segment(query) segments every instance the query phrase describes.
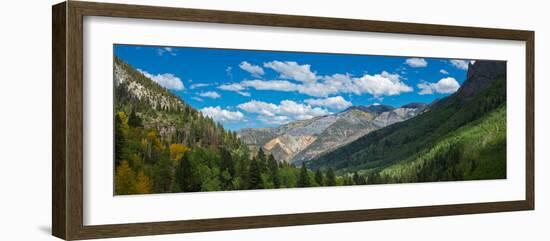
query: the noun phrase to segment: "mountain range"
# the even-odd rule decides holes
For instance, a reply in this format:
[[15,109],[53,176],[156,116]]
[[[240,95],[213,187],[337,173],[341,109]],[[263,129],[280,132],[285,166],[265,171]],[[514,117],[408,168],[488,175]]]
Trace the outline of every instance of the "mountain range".
[[426,110],[427,105],[420,103],[411,103],[397,108],[386,105],[353,106],[341,112],[333,114],[316,117],[311,119],[294,121],[274,128],[260,128],[256,129],[248,128],[242,129],[237,132],[238,137],[253,150],[257,150],[261,147],[265,152],[273,154],[276,159],[280,162],[299,164],[303,162],[317,157],[327,152],[349,143],[373,131],[411,118],[421,113]]

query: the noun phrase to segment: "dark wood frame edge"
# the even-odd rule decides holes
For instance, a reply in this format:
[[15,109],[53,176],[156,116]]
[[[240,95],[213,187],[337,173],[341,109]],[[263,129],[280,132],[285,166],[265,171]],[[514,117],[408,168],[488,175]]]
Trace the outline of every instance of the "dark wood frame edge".
[[66,88],[65,82],[66,78],[66,20],[65,16],[66,8],[66,4],[62,3],[52,7],[52,234],[57,237],[66,238],[66,200],[67,196],[65,188],[66,186],[66,162],[65,155],[66,145],[65,141],[66,121],[65,123],[66,108],[65,104]]
[[[52,234],[57,237],[68,240],[180,233],[255,228],[334,223],[469,214],[529,210],[533,210],[535,205],[534,190],[534,31],[467,27],[348,19],[238,12],[160,7],[88,2],[67,1],[52,6],[52,196]],[[515,40],[526,41],[526,90],[527,98],[526,125],[526,200],[482,203],[360,210],[226,218],[144,223],[83,226],[82,151],[82,125],[83,55],[82,22],[84,16],[102,16],[221,23],[342,30],[478,38]]]

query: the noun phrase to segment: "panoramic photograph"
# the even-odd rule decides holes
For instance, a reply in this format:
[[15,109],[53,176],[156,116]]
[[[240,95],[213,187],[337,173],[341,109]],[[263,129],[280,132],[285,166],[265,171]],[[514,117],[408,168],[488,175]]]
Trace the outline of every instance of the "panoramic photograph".
[[113,48],[114,194],[119,195],[319,187],[432,182],[506,179],[506,61],[421,57],[273,51],[257,50],[114,44]]

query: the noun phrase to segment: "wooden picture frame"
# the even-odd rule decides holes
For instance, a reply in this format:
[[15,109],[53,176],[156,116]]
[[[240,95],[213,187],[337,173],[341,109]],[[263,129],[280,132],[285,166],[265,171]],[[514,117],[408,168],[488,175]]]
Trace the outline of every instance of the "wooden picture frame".
[[[53,98],[52,127],[52,231],[54,236],[68,240],[166,234],[224,230],[334,223],[469,214],[530,210],[534,210],[534,31],[529,31],[392,22],[331,18],[220,11],[86,2],[68,1],[53,6],[52,25],[52,63]],[[447,205],[425,206],[343,211],[209,219],[125,224],[87,226],[83,224],[83,68],[83,16],[103,16],[121,18],[136,18],[198,22],[305,28],[424,35],[523,41],[526,43],[525,55],[526,65],[526,142],[525,199],[499,202]]]

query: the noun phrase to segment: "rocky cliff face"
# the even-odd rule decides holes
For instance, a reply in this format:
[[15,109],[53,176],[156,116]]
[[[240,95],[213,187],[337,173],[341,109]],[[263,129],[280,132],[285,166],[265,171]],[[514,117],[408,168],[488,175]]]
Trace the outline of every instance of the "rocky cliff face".
[[252,152],[256,152],[261,147],[265,152],[273,154],[278,161],[300,164],[301,162],[309,160],[331,150],[353,141],[370,132],[395,123],[409,119],[422,112],[426,106],[425,104],[409,104],[399,108],[383,105],[359,106],[351,107],[344,111],[335,114],[317,117],[307,120],[296,121],[274,128],[250,129],[245,129],[238,131],[238,135],[241,140],[248,145]]
[[346,111],[333,115],[334,121],[331,125],[324,128],[320,134],[316,136],[316,140],[299,152],[295,153],[290,161],[297,164],[301,164],[303,162],[311,159],[323,153],[348,143],[368,133],[382,127],[373,122],[376,116],[376,113],[365,112],[357,108],[353,108]]
[[419,114],[424,111],[427,106],[426,104],[418,103],[412,103],[403,106],[399,108],[380,113],[373,121],[379,126],[387,126],[399,122],[409,119]]
[[305,120],[296,121],[274,128],[258,128],[260,129],[246,128],[238,131],[238,137],[246,144],[247,144],[251,152],[254,153],[258,151],[260,147],[265,151],[274,155],[277,160],[286,162],[290,162],[294,154],[302,150],[315,141],[318,135],[329,126],[336,121],[336,116],[328,115]]
[[394,107],[386,105],[376,104],[377,105],[361,106],[353,106],[347,109],[349,110],[354,109],[369,113],[378,114],[385,112],[390,111],[394,109]]
[[[169,139],[176,133],[177,129],[174,123],[165,118],[165,111],[175,111],[184,109],[186,106],[179,98],[143,75],[129,65],[117,59],[114,61],[114,77],[117,105],[118,109],[125,111],[129,113],[138,106],[133,103],[139,103],[141,110],[140,116],[143,122],[144,128],[149,128],[156,129],[163,140]],[[134,108],[125,108],[130,106]]]
[[479,60],[474,63],[470,63],[468,69],[467,75],[467,79],[461,87],[457,92],[458,96],[463,99],[468,99],[474,96],[476,93],[489,87],[494,80],[501,78],[506,78],[506,61],[493,61]]
[[148,84],[141,80],[136,78],[132,78],[129,71],[134,71],[124,63],[116,61],[114,65],[114,75],[115,83],[117,88],[123,88],[130,98],[134,98],[141,102],[145,102],[155,109],[171,110],[184,107],[180,100],[176,97],[170,94],[165,90],[160,88],[160,86],[154,86],[157,88],[151,88],[151,84]]

